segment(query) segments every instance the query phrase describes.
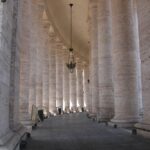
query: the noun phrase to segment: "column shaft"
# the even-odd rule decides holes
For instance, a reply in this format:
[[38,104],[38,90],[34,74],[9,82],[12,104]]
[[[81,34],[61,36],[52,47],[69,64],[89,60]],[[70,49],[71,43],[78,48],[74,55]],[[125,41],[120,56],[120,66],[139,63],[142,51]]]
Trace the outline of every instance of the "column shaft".
[[20,106],[20,119],[22,123],[26,126],[28,126],[30,118],[31,118],[29,114],[29,72],[30,70],[29,65],[30,59],[29,55],[30,43],[30,26],[29,21],[30,23],[30,18],[28,17],[31,11],[29,6],[30,6],[31,3],[30,2],[26,2],[26,4],[23,0],[22,5],[25,8],[21,10],[23,11],[19,13],[23,14],[21,15],[22,19],[20,27],[22,32],[20,34],[25,36],[21,36],[20,39],[21,46],[20,63],[20,94],[19,98],[20,98],[19,102]]
[[29,67],[30,65],[29,78],[29,111],[30,115],[32,111],[32,106],[35,105],[36,107],[36,60],[37,54],[36,47],[37,39],[36,41],[37,36],[37,32],[36,28],[37,26],[35,22],[35,4],[33,3],[32,2],[30,7],[32,8],[31,12],[32,12],[30,16],[31,17],[30,24],[31,22],[30,27],[32,24],[33,29],[29,32],[32,34],[30,34],[32,41],[30,44],[30,53],[29,51],[30,58],[30,62]]
[[138,133],[143,135],[147,137],[150,137],[150,132],[149,134],[150,126],[150,99],[149,101],[150,95],[150,68],[149,70],[150,62],[150,49],[149,51],[150,43],[150,38],[149,29],[150,23],[149,19],[150,5],[150,1],[146,0],[140,1],[141,0],[137,0],[138,16],[140,41],[140,48],[141,60],[142,78],[142,91],[143,107],[144,113],[143,120],[138,124],[136,124],[137,130],[138,128]]
[[95,114],[98,112],[99,106],[99,88],[98,81],[99,83],[98,71],[98,67],[99,69],[98,64],[98,10],[97,6],[98,2],[97,0],[90,0],[90,14],[91,20],[90,24],[91,32],[90,30],[91,34],[91,65],[90,69],[91,75],[91,86],[92,102],[92,113]]
[[85,108],[87,111],[90,111],[91,103],[90,102],[91,100],[89,96],[90,96],[89,91],[89,82],[90,84],[89,75],[89,66],[84,66],[83,81],[84,96]]
[[83,91],[83,75],[82,64],[78,63],[77,66],[77,102],[78,106],[77,106],[79,111],[82,111],[82,109],[84,106]]
[[111,5],[110,0],[99,0],[98,7],[98,42],[99,40],[98,44],[99,72],[99,96],[100,100],[99,107],[100,108],[98,118],[101,120],[108,120],[113,117],[114,105],[113,85],[112,80],[112,68],[111,51],[112,47],[111,42],[112,37],[111,34]]
[[63,61],[62,57],[63,59],[62,52],[62,44],[61,42],[57,42],[56,49],[56,106],[59,108],[63,108]]
[[[36,44],[36,51],[37,55],[36,60],[36,106],[39,108],[37,109],[42,109],[43,103],[43,97],[42,93],[43,87],[42,88],[43,84],[42,78],[43,62],[43,50],[44,44],[42,36],[43,35],[42,29],[41,18],[42,20],[43,9],[44,11],[43,5],[39,2],[41,1],[37,1],[36,3],[35,1],[35,7],[36,7],[35,11],[36,15],[35,14],[36,19],[35,22],[37,26],[36,28],[37,34],[36,41],[37,39]],[[40,34],[41,36],[39,36]]]
[[52,114],[56,113],[56,47],[55,43],[56,45],[55,37],[54,35],[50,35],[49,53],[49,110]]
[[42,77],[43,79],[43,89],[42,94],[43,92],[43,106],[45,110],[49,111],[49,36],[48,34],[49,24],[48,20],[43,20],[43,24],[42,22],[43,26],[42,25],[43,29],[43,38],[44,42],[43,51],[43,73],[42,71],[43,75]]
[[76,92],[76,71],[75,69],[73,73],[70,73],[70,106],[72,111],[76,111],[77,106],[77,102],[76,95],[77,97]]
[[[70,81],[68,67],[67,69],[66,63],[68,59],[68,56],[66,52],[64,52],[63,63],[63,95],[65,110],[67,112],[69,112],[70,106],[70,94],[69,96],[70,92]],[[65,49],[64,51],[66,51]]]
[[136,27],[135,16],[134,5],[133,0],[123,1],[125,0],[114,0],[112,3],[112,35],[113,33],[112,42],[113,46],[112,50],[113,62],[113,76],[114,86],[115,108],[115,116],[113,120],[111,120],[121,126],[132,126],[133,124],[134,123],[138,121],[138,79],[138,68],[137,64],[138,58],[137,59],[138,44],[138,40]]

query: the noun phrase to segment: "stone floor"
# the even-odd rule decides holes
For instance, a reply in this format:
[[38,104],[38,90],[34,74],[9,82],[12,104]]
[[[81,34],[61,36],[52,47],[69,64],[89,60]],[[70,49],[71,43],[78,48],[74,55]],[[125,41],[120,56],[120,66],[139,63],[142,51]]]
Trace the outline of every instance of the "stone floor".
[[84,113],[78,113],[80,114],[75,114],[53,117],[46,120],[41,124],[40,123],[37,129],[33,131],[32,136],[29,140],[28,143],[26,150],[150,150],[150,141],[149,139],[145,139],[139,136],[133,135],[128,131],[124,129],[117,129],[100,124],[89,119],[88,119]]

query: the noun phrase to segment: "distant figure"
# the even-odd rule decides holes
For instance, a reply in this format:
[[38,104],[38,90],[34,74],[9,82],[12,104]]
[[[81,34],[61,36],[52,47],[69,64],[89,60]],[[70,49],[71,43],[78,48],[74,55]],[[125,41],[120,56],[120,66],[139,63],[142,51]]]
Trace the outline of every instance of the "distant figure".
[[60,116],[61,114],[61,108],[58,108],[58,112]]
[[82,112],[84,112],[84,108],[82,106]]

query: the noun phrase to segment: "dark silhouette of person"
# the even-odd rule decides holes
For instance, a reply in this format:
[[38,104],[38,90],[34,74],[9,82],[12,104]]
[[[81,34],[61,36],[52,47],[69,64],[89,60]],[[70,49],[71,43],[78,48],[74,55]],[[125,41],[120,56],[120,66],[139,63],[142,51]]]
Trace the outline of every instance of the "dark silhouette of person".
[[58,108],[58,112],[60,116],[61,114],[61,108]]

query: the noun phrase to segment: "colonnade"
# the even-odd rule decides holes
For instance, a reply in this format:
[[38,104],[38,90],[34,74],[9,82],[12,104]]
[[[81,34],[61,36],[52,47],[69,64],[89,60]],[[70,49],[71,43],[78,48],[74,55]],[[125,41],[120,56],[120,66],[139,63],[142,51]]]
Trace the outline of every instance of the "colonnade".
[[[147,131],[149,131],[149,96],[148,87],[149,83],[147,78],[149,74],[148,69],[148,48],[149,34],[147,28],[149,24],[148,14],[149,8],[149,2],[145,1],[141,5],[141,1],[129,0],[130,1],[110,0],[107,1],[103,0],[90,0],[89,8],[90,12],[89,17],[91,44],[90,67],[90,91],[92,104],[92,108],[90,114],[99,121],[109,121],[111,126],[112,125],[123,127],[133,127],[137,128],[138,133],[146,134],[149,135]],[[144,118],[140,115],[144,113]],[[134,124],[138,122],[142,123]]]
[[[52,114],[55,115],[57,114],[57,108],[60,108],[65,111],[69,112],[69,110],[78,111],[77,107],[84,108],[83,85],[83,72],[84,68],[82,67],[83,62],[77,63],[77,69],[71,74],[67,69],[66,64],[68,60],[68,54],[67,47],[62,40],[57,32],[57,29],[52,24],[49,19],[47,15],[45,4],[42,0],[36,1],[35,0],[22,4],[27,7],[28,12],[33,14],[29,17],[25,17],[22,13],[23,22],[22,29],[24,32],[26,40],[23,39],[22,42],[25,48],[21,50],[22,57],[21,60],[21,68],[22,72],[20,72],[20,83],[24,88],[20,94],[21,107],[20,108],[20,113],[23,114],[22,111],[27,115],[31,115],[32,107],[34,104],[39,110],[45,108]],[[30,29],[33,23],[34,28],[32,28],[32,32],[29,33]],[[30,23],[26,24],[24,23],[25,21]],[[77,100],[77,96],[80,98]],[[22,96],[25,99],[21,99]]]
[[137,13],[135,8],[135,4],[134,0],[126,1],[114,0],[113,2],[110,0],[107,1],[103,0],[90,0],[90,8],[91,46],[91,80],[92,106],[92,111],[97,117],[99,121],[110,120],[113,124],[117,124],[119,126],[131,126],[135,123],[139,121],[139,101],[140,95],[142,91],[138,91],[139,85],[139,78],[140,72],[138,68],[140,68],[139,57],[139,36],[138,31],[136,27],[138,22],[135,20]]
[[149,18],[150,4],[147,0],[117,0],[89,0],[89,23],[90,45],[90,51],[89,62],[87,62],[76,53],[76,60],[77,66],[73,73],[69,73],[66,65],[68,58],[68,46],[60,35],[56,27],[47,15],[47,9],[43,0],[23,0],[18,3],[18,0],[14,0],[0,5],[0,37],[1,41],[0,62],[0,113],[4,115],[0,115],[0,148],[13,147],[19,141],[18,139],[26,132],[30,133],[32,124],[31,119],[33,104],[39,109],[45,109],[53,115],[57,115],[57,108],[61,108],[65,113],[81,111],[83,107],[88,111],[89,115],[101,122],[105,121],[110,122],[110,125],[116,125],[122,127],[135,127],[139,133],[144,135],[149,136],[148,132],[150,129],[150,103],[149,99],[150,95],[149,68],[150,61],[149,60],[150,54],[149,47],[150,36],[148,31],[150,24]]

